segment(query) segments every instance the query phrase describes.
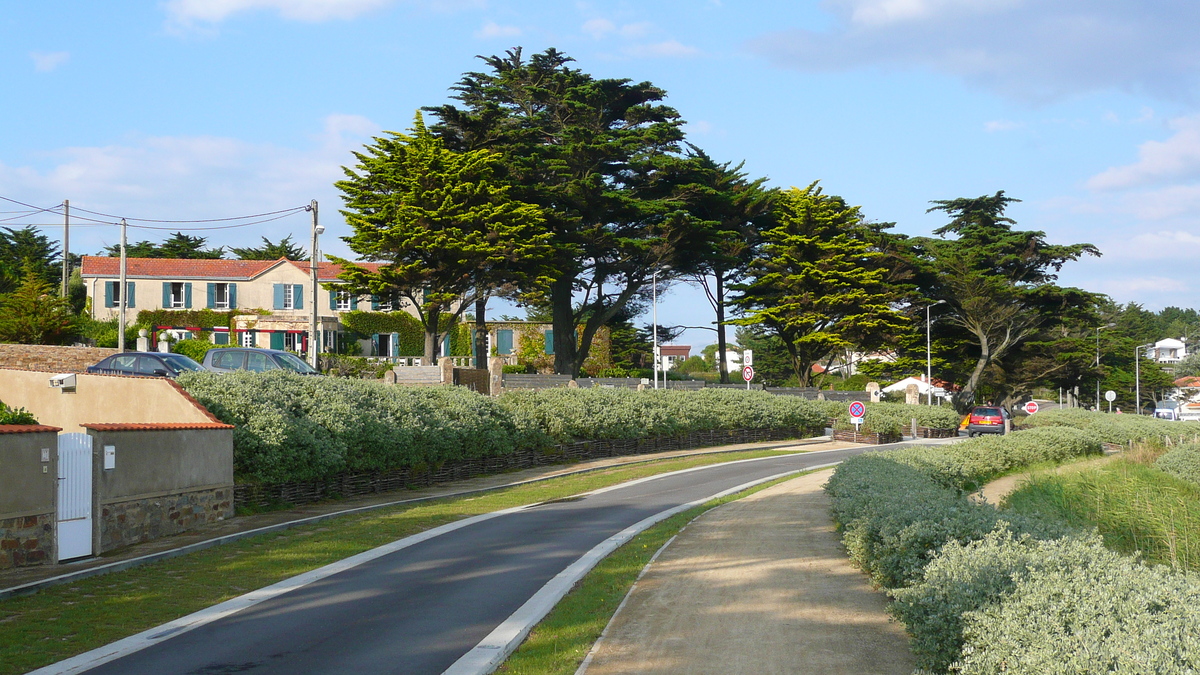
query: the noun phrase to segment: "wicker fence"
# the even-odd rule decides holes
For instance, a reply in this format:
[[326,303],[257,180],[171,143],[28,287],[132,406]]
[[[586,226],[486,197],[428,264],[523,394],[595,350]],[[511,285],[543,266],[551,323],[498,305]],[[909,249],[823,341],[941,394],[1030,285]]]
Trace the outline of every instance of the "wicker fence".
[[580,441],[559,445],[547,452],[525,450],[506,455],[446,462],[438,466],[409,467],[382,472],[341,474],[326,480],[292,482],[276,484],[237,484],[234,489],[235,505],[240,506],[267,507],[283,503],[297,505],[330,499],[373,494],[409,488],[420,488],[478,476],[565,462],[670,451],[733,444],[781,440],[819,435],[822,430],[782,429],[741,429],[695,432],[680,436],[664,436],[636,439]]

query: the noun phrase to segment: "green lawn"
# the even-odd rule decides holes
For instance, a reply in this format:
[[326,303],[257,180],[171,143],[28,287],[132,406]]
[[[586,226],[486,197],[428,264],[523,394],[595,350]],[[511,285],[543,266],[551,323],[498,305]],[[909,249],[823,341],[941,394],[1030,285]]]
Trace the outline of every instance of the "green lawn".
[[659,473],[750,458],[796,454],[792,451],[760,450],[743,452],[693,456],[558,478],[544,482],[479,495],[434,501],[353,515],[250,538],[181,557],[47,589],[35,595],[0,601],[0,675],[23,673],[109,643],[254,590],[396,540],[456,520],[501,509],[565,497]]

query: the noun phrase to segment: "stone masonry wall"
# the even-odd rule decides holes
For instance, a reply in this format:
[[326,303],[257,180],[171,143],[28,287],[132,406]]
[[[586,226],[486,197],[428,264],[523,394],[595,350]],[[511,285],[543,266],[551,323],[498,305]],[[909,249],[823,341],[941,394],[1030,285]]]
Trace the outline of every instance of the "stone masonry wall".
[[44,514],[0,519],[0,569],[30,565],[46,564],[54,561],[54,523],[53,514]]
[[84,372],[87,367],[110,355],[117,353],[117,349],[61,346],[8,344],[0,344],[0,368],[5,368],[59,373],[74,372]]
[[221,488],[119,502],[102,506],[100,517],[100,552],[105,552],[130,545],[180,533],[231,517],[234,513],[233,490],[231,486]]

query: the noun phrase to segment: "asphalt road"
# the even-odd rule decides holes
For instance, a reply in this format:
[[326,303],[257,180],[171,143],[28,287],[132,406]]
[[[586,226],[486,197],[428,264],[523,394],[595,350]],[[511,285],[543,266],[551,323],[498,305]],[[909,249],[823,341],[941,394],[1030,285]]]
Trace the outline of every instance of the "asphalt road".
[[395,552],[272,599],[87,671],[92,674],[139,675],[296,674],[439,674],[454,663],[558,573],[604,539],[653,514],[759,478],[834,462],[879,446],[803,454],[707,468],[627,486],[577,500],[545,504],[480,522]]

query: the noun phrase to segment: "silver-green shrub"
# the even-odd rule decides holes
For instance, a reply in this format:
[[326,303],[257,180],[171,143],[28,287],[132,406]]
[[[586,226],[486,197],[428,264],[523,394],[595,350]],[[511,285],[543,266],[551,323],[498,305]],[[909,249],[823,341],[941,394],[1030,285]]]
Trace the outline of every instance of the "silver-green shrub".
[[1182,438],[1191,439],[1200,436],[1200,422],[1183,422],[1163,420],[1147,416],[1127,414],[1118,415],[1077,409],[1045,410],[1030,416],[1021,423],[1025,427],[1071,427],[1096,433],[1104,442],[1124,444],[1167,437],[1174,439]]
[[[1200,669],[1200,577],[1151,566],[1108,550],[1097,535],[1035,543],[1023,565],[1014,565],[1013,586],[996,601],[964,614],[962,657],[953,671],[973,675],[1001,673],[1051,675],[1104,674],[1191,674]],[[976,551],[974,564],[986,564],[987,553]],[[946,564],[970,567],[973,562],[964,558]]]
[[1186,445],[1171,450],[1159,458],[1155,464],[1157,468],[1196,485],[1200,487],[1200,445]]
[[[912,419],[916,419],[919,426],[942,429],[957,429],[962,417],[949,407],[878,402],[865,404],[866,411],[864,416],[863,432],[899,433],[910,428]],[[826,402],[836,421],[835,428],[842,429],[852,429],[847,403],[837,402]]]

